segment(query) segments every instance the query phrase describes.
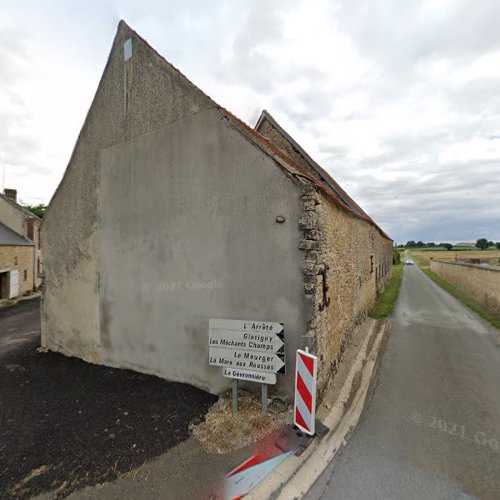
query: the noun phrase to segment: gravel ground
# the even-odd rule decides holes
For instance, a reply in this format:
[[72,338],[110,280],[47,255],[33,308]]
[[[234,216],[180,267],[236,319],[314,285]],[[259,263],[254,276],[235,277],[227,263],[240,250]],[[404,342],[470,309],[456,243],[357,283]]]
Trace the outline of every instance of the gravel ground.
[[166,382],[162,379],[133,372],[93,365],[55,353],[41,353],[36,350],[39,345],[39,299],[33,299],[0,311],[0,498],[25,498],[44,492],[56,490],[61,497],[85,486],[112,480],[120,474],[131,470],[158,456],[187,438],[190,424],[202,418],[217,398],[186,384]]

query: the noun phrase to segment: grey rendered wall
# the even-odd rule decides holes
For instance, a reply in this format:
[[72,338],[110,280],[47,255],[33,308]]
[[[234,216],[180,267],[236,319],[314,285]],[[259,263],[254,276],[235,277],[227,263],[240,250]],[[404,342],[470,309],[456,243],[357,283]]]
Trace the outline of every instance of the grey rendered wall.
[[[100,291],[102,358],[104,363],[150,372],[172,380],[187,382],[217,393],[229,384],[220,374],[222,369],[208,366],[208,318],[256,319],[285,322],[288,375],[282,379],[281,389],[292,392],[294,352],[306,331],[302,268],[303,256],[298,248],[300,233],[298,226],[301,208],[299,187],[270,159],[229,126],[218,110],[212,109],[178,120],[156,131],[105,149],[102,153],[102,172],[100,198]],[[278,215],[285,215],[286,223],[278,224],[275,220]]]
[[[180,118],[214,106],[213,102],[140,39],[124,22],[120,22],[105,70],[64,176],[49,206],[42,223],[42,242],[44,257],[45,288],[42,303],[42,345],[53,350],[80,357],[91,362],[101,362],[98,289],[99,283],[99,230],[97,209],[100,186],[100,153],[101,149],[159,128]],[[132,38],[133,56],[125,63],[123,55],[123,43]]]

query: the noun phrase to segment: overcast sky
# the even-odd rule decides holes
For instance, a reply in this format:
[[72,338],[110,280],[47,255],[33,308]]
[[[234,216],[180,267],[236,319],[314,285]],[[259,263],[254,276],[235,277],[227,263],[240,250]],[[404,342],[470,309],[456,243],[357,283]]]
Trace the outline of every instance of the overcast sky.
[[427,241],[474,240],[483,236],[500,242],[500,2],[496,0],[357,0],[333,1],[272,0],[96,1],[0,1],[0,176],[5,165],[5,182],[2,187],[17,187],[21,200],[27,203],[48,203],[63,174],[102,73],[119,20],[123,19],[206,93],[252,126],[265,107],[398,243],[411,239]]

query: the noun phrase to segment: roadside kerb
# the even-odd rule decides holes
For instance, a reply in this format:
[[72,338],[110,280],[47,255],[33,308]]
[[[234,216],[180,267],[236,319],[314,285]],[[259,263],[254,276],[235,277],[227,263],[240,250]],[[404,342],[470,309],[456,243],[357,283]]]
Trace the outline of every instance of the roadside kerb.
[[[384,334],[389,323],[385,321],[380,329],[373,328],[371,332],[367,335],[350,370],[339,396],[323,423],[329,430],[320,440],[314,440],[301,456],[291,456],[267,478],[245,497],[250,500],[257,500],[263,498],[270,498],[286,500],[302,498],[311,487],[336,454],[346,443],[346,439],[357,423],[362,412]],[[370,341],[375,334],[373,345],[369,352]],[[356,379],[361,375],[360,383],[356,386]]]

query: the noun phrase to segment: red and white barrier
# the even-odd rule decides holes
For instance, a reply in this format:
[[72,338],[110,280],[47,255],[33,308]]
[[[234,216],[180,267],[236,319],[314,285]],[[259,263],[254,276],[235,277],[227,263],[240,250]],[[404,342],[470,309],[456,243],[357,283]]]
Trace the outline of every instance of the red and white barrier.
[[295,390],[294,417],[294,424],[304,432],[311,435],[315,434],[316,389],[317,377],[317,357],[307,352],[301,350],[297,350],[296,357]]

